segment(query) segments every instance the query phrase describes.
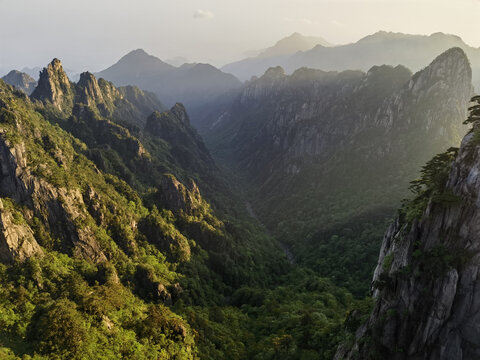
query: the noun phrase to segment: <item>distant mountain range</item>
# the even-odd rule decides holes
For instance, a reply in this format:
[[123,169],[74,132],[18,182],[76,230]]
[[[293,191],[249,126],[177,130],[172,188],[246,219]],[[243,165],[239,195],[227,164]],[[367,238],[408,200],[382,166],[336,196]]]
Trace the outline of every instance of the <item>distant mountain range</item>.
[[225,73],[211,65],[198,63],[187,64],[177,67],[171,65],[147,53],[143,50],[139,49],[129,53],[123,57],[114,65],[96,74],[97,78],[103,78],[114,83],[116,86],[135,85],[142,89],[154,92],[166,106],[171,106],[178,102],[182,102],[190,110],[224,93],[240,87],[241,83],[235,76]]
[[296,53],[296,52],[309,50],[318,45],[326,47],[334,46],[324,39],[320,37],[310,36],[306,36],[296,32],[291,35],[280,40],[274,45],[260,52],[257,57],[262,58],[266,58],[276,56],[287,55]]
[[375,65],[404,65],[413,71],[417,71],[428,65],[432,58],[452,47],[458,47],[465,51],[472,65],[473,71],[473,82],[477,89],[480,85],[480,49],[469,46],[458,36],[441,33],[435,33],[429,36],[423,35],[415,35],[380,31],[361,39],[355,43],[332,47],[319,44],[311,49],[291,54],[264,56],[246,59],[225,65],[222,70],[233,74],[242,80],[246,80],[253,76],[261,76],[269,67],[282,66],[288,74],[302,67],[307,67],[326,71],[357,70],[366,71]]
[[254,75],[261,75],[264,71],[270,67],[278,65],[283,59],[302,51],[306,51],[312,49],[318,45],[325,47],[332,47],[333,45],[321,37],[306,36],[296,32],[289,36],[284,38],[283,38],[267,49],[255,52],[247,52],[250,54],[255,54],[255,56],[249,56],[248,58],[228,64],[222,67],[223,71],[233,74],[243,81],[248,80]]

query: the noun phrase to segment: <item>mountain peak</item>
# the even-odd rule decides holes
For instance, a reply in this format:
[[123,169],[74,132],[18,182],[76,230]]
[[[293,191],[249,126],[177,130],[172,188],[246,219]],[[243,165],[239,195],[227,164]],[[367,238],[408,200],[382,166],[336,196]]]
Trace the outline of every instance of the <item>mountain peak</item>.
[[56,71],[63,70],[63,67],[61,62],[58,58],[54,58],[48,66],[49,67],[50,67]]
[[36,86],[37,82],[29,75],[25,73],[21,72],[17,70],[12,70],[6,75],[1,79],[7,83],[24,92],[28,95],[32,93]]
[[462,49],[458,47],[454,47],[445,51],[432,61],[431,64],[413,76],[410,86],[415,94],[422,89],[430,88],[432,83],[436,83],[440,78],[443,83],[456,85],[467,83],[471,84],[472,76],[472,71],[468,57]]
[[[100,72],[96,73],[96,76],[113,82],[116,86],[139,85],[138,80],[148,76],[149,80],[153,74],[157,75],[166,73],[177,68],[166,63],[154,56],[149,54],[142,49],[137,49],[132,51],[131,51],[119,59],[115,64]],[[140,86],[144,88],[149,88],[144,86]]]
[[98,82],[95,76],[88,71],[80,74],[80,78],[77,84],[79,90],[80,101],[88,105],[95,103],[103,102],[103,96]]
[[38,84],[32,95],[33,98],[44,102],[46,101],[51,103],[59,110],[63,111],[67,108],[72,105],[73,99],[73,92],[70,81],[63,68],[61,61],[55,57],[40,73]]
[[95,82],[97,81],[96,77],[91,73],[87,71],[82,73],[81,72],[80,77],[78,83],[78,85],[80,85],[84,83]]
[[161,136],[165,131],[165,126],[170,126],[167,124],[176,123],[180,123],[189,126],[190,122],[189,117],[185,108],[183,104],[177,102],[170,110],[161,112],[155,111],[148,117],[145,129],[150,133],[156,135]]
[[396,39],[400,39],[412,37],[415,35],[411,35],[398,32],[389,32],[382,30],[381,30],[366,36],[357,41],[357,43],[367,43],[371,42],[372,43],[386,41]]
[[452,47],[441,54],[436,58],[433,60],[432,64],[438,63],[441,62],[449,61],[452,59],[460,60],[466,62],[470,67],[468,58],[464,50],[459,47]]
[[320,37],[306,36],[297,32],[295,32],[290,35],[276,42],[274,46],[268,48],[258,55],[258,57],[262,58],[279,56],[286,55],[290,55],[300,51],[304,51],[309,50],[318,45],[326,47],[331,47],[332,45],[324,39]]
[[304,35],[298,32],[295,32],[293,33],[289,36],[285,38],[297,38],[304,37]]
[[151,56],[143,49],[139,48],[131,51],[124,56],[125,57],[140,57],[142,56],[147,57]]
[[181,103],[176,103],[170,110],[170,112],[174,115],[183,123],[189,125],[190,123],[189,117],[186,110],[185,106]]
[[174,67],[166,63],[160,59],[152,55],[148,54],[145,50],[141,49],[137,49],[132,51],[131,51],[125,55],[119,60],[117,64],[122,64],[122,63],[130,65],[133,64],[136,66],[140,66],[150,68],[155,67],[159,67],[162,69],[170,69]]
[[277,67],[272,67],[268,69],[262,77],[264,79],[273,80],[281,78],[285,76],[285,70],[280,66],[275,66]]
[[437,39],[447,39],[455,41],[461,43],[463,43],[463,39],[459,36],[452,34],[445,33],[441,32],[435,32],[437,33],[432,33],[430,36],[430,38]]

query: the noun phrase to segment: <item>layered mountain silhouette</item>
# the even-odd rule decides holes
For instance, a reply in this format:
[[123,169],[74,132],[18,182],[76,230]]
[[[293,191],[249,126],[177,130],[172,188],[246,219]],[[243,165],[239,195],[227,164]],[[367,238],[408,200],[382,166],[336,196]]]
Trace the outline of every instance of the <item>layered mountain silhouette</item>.
[[184,64],[179,67],[172,66],[151,55],[147,54],[144,50],[139,49],[129,53],[123,57],[114,65],[96,74],[100,78],[113,82],[116,86],[135,85],[142,89],[154,92],[167,106],[171,106],[178,102],[183,102],[192,112],[197,107],[218,96],[240,87],[241,83],[232,74],[227,74],[208,64]]
[[280,40],[274,45],[266,49],[259,51],[253,56],[243,60],[237,61],[222,67],[223,71],[234,74],[241,80],[247,80],[258,73],[251,71],[258,70],[261,74],[268,68],[281,63],[285,58],[302,51],[306,51],[311,49],[318,45],[326,47],[334,46],[321,37],[310,36],[306,36],[296,32]]
[[231,73],[243,80],[247,80],[252,76],[261,76],[269,67],[282,66],[288,74],[302,67],[307,67],[326,71],[337,70],[361,70],[366,71],[375,65],[403,65],[414,71],[417,71],[428,65],[432,58],[452,47],[459,47],[463,49],[470,60],[473,70],[473,82],[476,87],[480,87],[480,50],[468,45],[458,36],[441,33],[435,33],[429,36],[398,33],[381,31],[365,37],[355,43],[331,47],[320,44],[312,49],[293,54],[268,59],[256,58],[243,60],[226,65],[221,69]]

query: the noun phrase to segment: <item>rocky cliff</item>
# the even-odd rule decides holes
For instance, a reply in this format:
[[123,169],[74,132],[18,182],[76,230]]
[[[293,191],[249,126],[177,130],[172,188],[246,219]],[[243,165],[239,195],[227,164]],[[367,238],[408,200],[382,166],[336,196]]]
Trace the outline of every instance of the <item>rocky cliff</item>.
[[48,66],[41,71],[37,86],[31,95],[33,99],[49,102],[51,104],[58,110],[65,111],[73,106],[73,98],[74,96],[71,83],[67,75],[63,69],[60,59],[54,59]]
[[480,155],[478,119],[479,98],[477,96],[470,119],[474,124],[473,129],[463,140],[457,154],[455,149],[435,157],[424,168],[421,179],[412,184],[417,196],[402,208],[399,219],[393,223],[385,234],[373,280],[375,307],[368,321],[357,333],[357,342],[351,351],[340,350],[337,354],[337,359],[363,359],[374,355],[394,359],[436,359],[463,360],[478,359],[480,355],[480,344],[478,336],[480,329],[479,320],[480,297],[478,287],[480,263],[478,238],[480,218],[479,202],[480,190]]
[[23,215],[15,210],[10,201],[6,207],[1,199],[0,201],[0,262],[5,263],[12,263],[16,260],[21,262],[31,257],[41,255],[43,252],[35,239],[34,234],[23,218]]

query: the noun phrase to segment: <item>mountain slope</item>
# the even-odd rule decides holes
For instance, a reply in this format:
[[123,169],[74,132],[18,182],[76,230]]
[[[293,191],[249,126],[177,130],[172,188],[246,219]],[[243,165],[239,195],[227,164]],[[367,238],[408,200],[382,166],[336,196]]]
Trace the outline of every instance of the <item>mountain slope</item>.
[[259,77],[267,68],[275,66],[282,66],[289,74],[302,66],[326,71],[354,69],[366,71],[375,65],[390,65],[394,66],[401,64],[416,72],[428,65],[430,61],[441,53],[452,47],[459,47],[463,49],[472,63],[473,73],[473,82],[476,87],[480,87],[480,50],[466,44],[457,36],[440,33],[436,33],[429,36],[419,35],[413,35],[380,31],[361,39],[355,43],[333,47],[317,46],[313,49],[288,56],[274,58],[267,62],[259,60],[250,65],[236,69],[234,66],[226,66],[225,69],[242,79],[249,78],[254,75]]
[[123,57],[114,65],[96,74],[97,76],[113,82],[116,86],[135,85],[142,89],[153,92],[168,106],[172,106],[177,102],[182,102],[192,111],[201,104],[224,93],[237,88],[242,84],[232,75],[223,72],[208,64],[185,64],[179,67],[172,66],[155,57],[150,55],[139,49],[131,52]]
[[[338,331],[348,311],[356,302],[348,292],[308,271],[291,266],[273,241],[254,220],[247,216],[242,198],[224,189],[217,170],[200,138],[190,126],[183,106],[179,104],[168,111],[153,112],[145,121],[145,126],[130,130],[121,123],[135,124],[139,109],[118,94],[122,92],[111,84],[84,72],[77,85],[68,80],[59,61],[55,61],[44,70],[34,100],[0,81],[0,290],[0,357],[8,359],[35,358],[101,358],[228,359],[237,360],[288,355],[330,358],[339,338]],[[146,104],[139,92],[135,91],[137,103]],[[211,197],[223,206],[211,206]],[[131,114],[118,109],[137,109]],[[119,121],[115,116],[120,113],[126,116]],[[209,190],[218,197],[205,195]],[[310,310],[318,315],[309,317]]]
[[[316,269],[325,268],[323,261],[334,260],[343,247],[318,255],[322,245],[334,246],[335,238],[351,241],[352,235],[344,234],[343,229],[361,227],[355,231],[359,234],[370,221],[381,225],[406,194],[405,189],[410,179],[415,177],[422,164],[433,155],[458,142],[464,129],[462,122],[465,117],[465,109],[472,92],[470,66],[462,49],[454,48],[441,55],[426,68],[412,76],[404,67],[374,67],[367,73],[347,71],[340,73],[301,69],[287,77],[281,68],[270,69],[258,80],[248,83],[233,105],[224,109],[217,118],[213,119],[206,137],[215,156],[243,177],[254,201],[254,206],[265,223],[279,238],[292,244],[297,255]],[[369,255],[364,262],[371,265],[380,234],[362,239]],[[356,288],[359,283],[365,284],[369,275],[363,266],[354,265],[362,272],[363,282],[343,276],[345,283]]]
[[[46,357],[55,356],[64,358],[131,356],[145,356],[166,346],[170,348],[169,355],[189,359],[194,358],[193,334],[184,320],[162,305],[148,305],[142,298],[166,296],[172,292],[179,278],[156,247],[144,241],[141,234],[146,232],[137,225],[150,216],[155,216],[167,226],[168,220],[147,210],[133,190],[117,178],[101,172],[78,151],[85,145],[59,128],[52,125],[36,112],[28,99],[17,97],[8,86],[0,81],[1,117],[1,136],[0,141],[2,164],[0,195],[2,199],[2,235],[0,239],[3,261],[9,253],[8,263],[15,262],[8,267],[1,265],[2,278],[0,310],[4,324],[2,328],[2,357],[15,358],[13,353],[5,351],[3,338],[10,339],[9,344],[19,343],[14,348],[19,355],[36,352]],[[153,288],[143,295],[129,285],[128,278],[141,277]],[[166,235],[172,243],[186,241],[170,221],[170,233],[156,225],[157,233]],[[112,328],[119,343],[130,343],[135,348],[115,350],[115,342],[109,334]],[[124,316],[129,317],[136,312],[138,321],[133,333]],[[151,321],[157,322],[158,330],[156,334],[142,329]],[[153,287],[162,284],[163,294],[154,291]],[[141,339],[147,337],[151,339],[140,345]],[[14,296],[17,290],[22,292],[22,297]],[[18,241],[13,241],[12,234],[19,236]]]

